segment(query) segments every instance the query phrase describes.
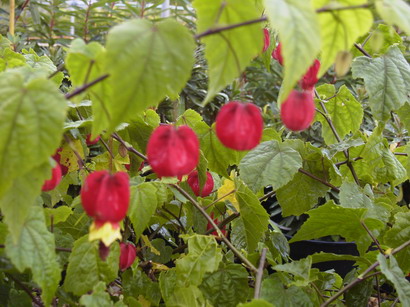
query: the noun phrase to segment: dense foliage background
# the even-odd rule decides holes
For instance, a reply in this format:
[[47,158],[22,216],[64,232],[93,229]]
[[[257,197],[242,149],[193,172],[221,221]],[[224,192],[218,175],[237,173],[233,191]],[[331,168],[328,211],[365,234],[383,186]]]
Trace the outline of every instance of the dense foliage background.
[[[410,5],[404,0],[189,0],[171,1],[171,8],[163,12],[163,1],[26,1],[2,3],[0,25],[0,298],[1,306],[310,306],[410,306],[410,285],[405,277],[410,273],[409,148],[410,108]],[[131,201],[127,216],[121,224],[122,242],[132,242],[137,247],[137,260],[126,271],[119,271],[120,242],[112,243],[107,259],[101,260],[99,241],[89,241],[90,218],[83,212],[79,192],[88,173],[104,169],[112,171],[127,171],[131,178]],[[191,126],[200,140],[201,157],[197,168],[202,184],[209,169],[215,182],[214,192],[208,197],[196,197],[184,178],[157,178],[145,161],[146,147],[151,132],[162,123]],[[214,120],[221,106],[232,100],[252,102],[261,108],[265,126],[261,144],[248,153],[225,148],[215,135]],[[315,89],[316,117],[311,127],[303,132],[292,132],[284,127],[279,114],[280,106],[316,58],[321,60],[320,79]],[[50,192],[40,192],[55,163],[51,158],[58,148],[62,164],[68,168],[60,184]],[[295,243],[312,239],[323,240],[318,250],[296,257],[305,248]],[[282,43],[283,67],[270,56],[278,41]],[[317,265],[330,261],[341,264],[343,268],[326,270]],[[264,27],[270,30],[270,46],[264,53]],[[103,137],[97,144],[87,146],[86,139],[90,135]],[[338,247],[334,250],[326,250],[326,243]]]

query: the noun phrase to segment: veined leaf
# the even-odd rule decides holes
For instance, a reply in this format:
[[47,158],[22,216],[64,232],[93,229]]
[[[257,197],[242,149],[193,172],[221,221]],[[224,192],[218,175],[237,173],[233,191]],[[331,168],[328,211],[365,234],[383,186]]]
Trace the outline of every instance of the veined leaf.
[[84,295],[80,298],[80,304],[85,306],[86,307],[111,307],[114,305],[113,304],[110,298],[110,295],[105,291],[106,289],[105,283],[100,281],[93,288],[92,294]]
[[294,276],[295,280],[294,284],[300,287],[304,286],[308,286],[311,281],[313,281],[310,276],[310,272],[312,264],[312,257],[308,256],[309,257],[296,261],[291,261],[293,262],[277,265],[276,264],[273,268],[275,271],[291,273]]
[[284,64],[284,78],[279,99],[279,103],[285,100],[298,81],[307,71],[314,61],[321,47],[320,28],[315,11],[313,9],[311,1],[289,0],[265,0],[265,6],[267,15],[272,26],[278,30],[280,42],[282,45],[282,53]]
[[[255,56],[256,56],[263,50],[263,32],[260,24],[254,24],[223,31],[213,35],[206,36],[201,39],[205,45],[205,56],[208,62],[209,70],[209,87],[207,96],[204,103],[208,102],[222,89],[236,78],[240,76],[242,72]],[[207,0],[194,0],[193,5],[197,12],[198,18],[197,26],[199,34],[209,29],[231,25],[256,19],[260,17],[255,5],[252,1],[244,0],[215,0],[211,2]]]
[[382,121],[385,121],[390,118],[390,112],[399,109],[405,102],[409,102],[410,90],[410,66],[397,46],[392,46],[386,54],[378,58],[359,57],[354,60],[352,67],[353,77],[364,79],[366,88],[369,93],[369,103],[375,118]]

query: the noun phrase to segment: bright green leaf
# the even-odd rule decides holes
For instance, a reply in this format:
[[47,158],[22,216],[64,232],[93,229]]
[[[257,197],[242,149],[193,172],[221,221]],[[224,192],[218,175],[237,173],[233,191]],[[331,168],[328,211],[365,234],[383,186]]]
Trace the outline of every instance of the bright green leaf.
[[80,304],[85,306],[86,307],[110,307],[113,305],[109,294],[105,291],[106,287],[104,283],[104,282],[99,281],[93,288],[93,290],[92,294],[87,295],[83,295],[80,299]]
[[308,286],[309,284],[312,280],[311,279],[310,272],[312,264],[312,259],[309,255],[309,257],[296,261],[291,261],[293,262],[273,266],[273,269],[276,271],[289,273],[293,275],[295,279],[295,285],[298,286]]
[[409,20],[410,12],[410,5],[406,1],[400,0],[376,0],[376,7],[377,11],[383,19],[383,20],[392,25],[396,25],[401,28],[410,36],[410,18]]
[[51,218],[53,222],[53,224],[57,224],[61,222],[64,222],[73,212],[71,208],[67,206],[59,206],[61,207],[53,208],[44,208],[44,212],[46,220],[46,224],[49,226],[51,223]]
[[247,303],[239,304],[238,307],[272,307],[275,306],[266,301],[262,299],[253,299],[252,301]]

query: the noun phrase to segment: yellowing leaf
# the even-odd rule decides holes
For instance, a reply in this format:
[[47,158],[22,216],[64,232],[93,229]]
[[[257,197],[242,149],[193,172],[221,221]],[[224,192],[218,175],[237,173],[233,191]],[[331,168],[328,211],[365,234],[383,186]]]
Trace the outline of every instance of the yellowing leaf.
[[[228,195],[226,195],[234,190],[235,190],[235,186],[234,181],[230,179],[224,179],[223,184],[218,190],[217,192],[217,196],[221,201],[225,201],[227,200],[231,202],[232,204],[237,210],[239,213],[239,205],[234,193],[232,193]],[[232,173],[231,174],[231,178],[233,179],[234,177]]]

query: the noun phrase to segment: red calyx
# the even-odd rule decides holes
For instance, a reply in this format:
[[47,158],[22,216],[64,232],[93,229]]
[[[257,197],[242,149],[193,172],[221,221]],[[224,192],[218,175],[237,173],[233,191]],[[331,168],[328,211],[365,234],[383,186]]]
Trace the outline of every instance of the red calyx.
[[199,161],[199,141],[194,131],[189,126],[180,126],[178,129],[171,125],[163,125],[156,128],[153,132],[148,142],[147,149],[147,153],[148,161],[151,166],[153,171],[160,177],[180,177],[190,173],[197,165]]
[[115,224],[121,221],[126,215],[129,205],[130,198],[129,177],[126,172],[119,172],[113,175],[111,175],[107,170],[93,172],[88,175],[81,190],[81,198],[83,207],[86,213],[95,220],[96,224],[104,224],[105,222],[109,222]]
[[95,139],[91,140],[91,134],[88,134],[86,138],[86,142],[87,146],[91,146],[97,144],[100,139],[100,136],[97,136]]
[[212,176],[208,171],[207,174],[207,178],[205,184],[202,189],[202,191],[201,191],[199,182],[198,171],[194,171],[190,173],[188,177],[187,182],[193,191],[196,196],[206,197],[206,196],[210,195],[213,190],[214,186],[214,181]]
[[121,271],[124,271],[132,265],[136,257],[136,249],[134,245],[130,243],[125,243],[121,242],[120,245],[120,253],[119,266]]
[[259,108],[250,103],[241,103],[237,101],[232,101],[222,107],[219,112],[216,118],[216,133],[218,138],[224,146],[236,150],[250,150],[257,146],[261,140],[263,129],[263,120]]
[[56,162],[60,165],[62,174],[63,175],[67,174],[68,170],[68,167],[62,164],[61,163],[61,158],[60,153],[62,150],[62,148],[58,148],[56,152],[52,157]]
[[[214,214],[212,213],[211,212],[210,216],[213,220],[215,224],[218,224],[219,223],[218,219],[214,219]],[[207,230],[209,230],[213,228],[212,224],[209,221],[207,225]],[[222,233],[225,237],[226,235],[226,227],[224,226],[221,230]],[[211,234],[215,236],[218,236],[218,234],[216,230],[211,233]]]
[[321,64],[319,60],[315,59],[314,63],[312,64],[306,73],[303,77],[299,82],[300,87],[304,90],[312,90],[315,86],[318,81],[317,75]]
[[62,178],[62,171],[60,166],[58,161],[52,170],[51,178],[50,179],[45,181],[42,187],[42,191],[50,191],[54,189],[60,182]]
[[277,47],[273,50],[272,55],[273,58],[278,61],[280,65],[283,65],[283,58],[281,54],[281,44],[279,43]]
[[264,28],[263,30],[264,34],[264,43],[263,52],[264,52],[269,48],[270,44],[270,34],[268,29]]
[[299,131],[307,129],[311,124],[314,118],[315,112],[315,108],[312,91],[305,91],[301,92],[296,90],[293,90],[286,99],[281,106],[281,118],[285,126],[289,129],[295,131]]

